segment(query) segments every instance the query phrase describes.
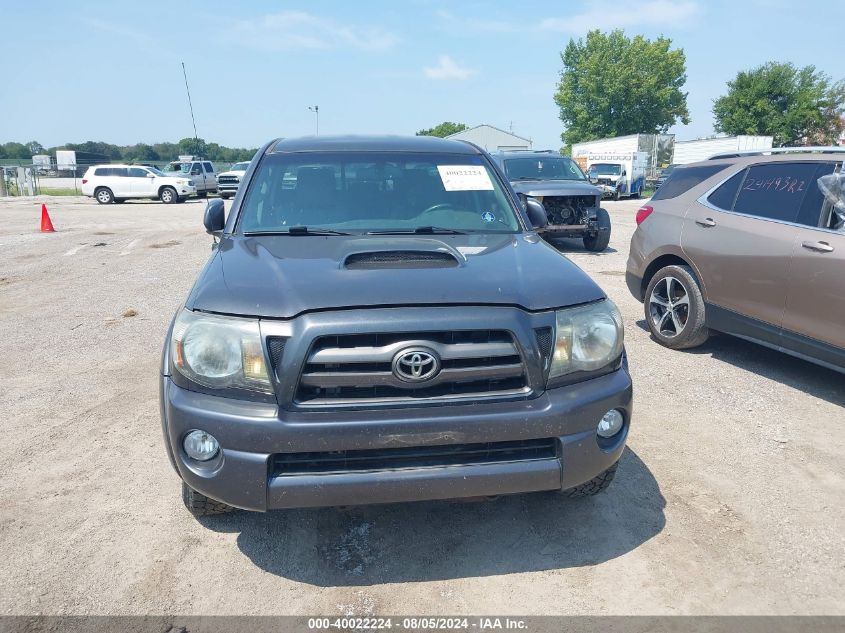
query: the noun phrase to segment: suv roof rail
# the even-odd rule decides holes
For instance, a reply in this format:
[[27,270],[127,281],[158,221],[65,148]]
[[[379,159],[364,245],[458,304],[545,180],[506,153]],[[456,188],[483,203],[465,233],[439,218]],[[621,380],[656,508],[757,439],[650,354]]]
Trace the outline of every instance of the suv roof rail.
[[514,148],[516,149],[507,149],[505,150],[499,149],[494,153],[558,153],[557,150],[549,149],[540,150],[530,149]]
[[772,154],[799,153],[845,153],[845,146],[796,146],[792,147],[787,147],[771,148],[748,150],[741,150],[719,153],[711,156],[708,160],[714,160],[739,157]]

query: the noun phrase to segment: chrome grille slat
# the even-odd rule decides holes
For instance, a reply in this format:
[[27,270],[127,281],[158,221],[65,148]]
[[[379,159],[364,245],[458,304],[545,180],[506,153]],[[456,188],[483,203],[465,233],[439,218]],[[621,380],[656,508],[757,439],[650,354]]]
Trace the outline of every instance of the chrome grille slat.
[[333,348],[317,350],[310,356],[308,362],[312,364],[328,364],[390,362],[398,351],[405,347],[419,345],[427,347],[436,351],[442,360],[448,360],[470,358],[481,358],[501,356],[510,356],[516,353],[512,343],[500,343],[496,342],[472,344],[473,343],[442,344],[431,341],[411,339],[379,347]]
[[[387,385],[404,389],[418,389],[420,385],[399,380],[390,371],[348,372],[310,372],[302,376],[301,384],[306,386],[327,387]],[[445,382],[451,382],[472,381],[480,379],[493,379],[522,376],[523,368],[521,363],[514,364],[464,368],[445,368],[434,378],[426,382],[426,386],[435,386]]]
[[[530,393],[524,360],[511,334],[503,330],[475,331],[355,334],[322,336],[314,341],[306,357],[296,390],[295,402],[296,406],[344,406],[390,404],[406,402],[459,402],[471,400],[520,396]],[[393,373],[393,359],[405,348],[421,348],[430,350],[438,356],[442,365],[438,374],[429,380],[415,382],[401,379]]]

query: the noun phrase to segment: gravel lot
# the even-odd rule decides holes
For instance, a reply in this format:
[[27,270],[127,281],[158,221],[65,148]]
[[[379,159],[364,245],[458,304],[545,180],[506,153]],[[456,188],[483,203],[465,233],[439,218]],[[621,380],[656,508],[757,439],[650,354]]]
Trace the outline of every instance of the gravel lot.
[[210,252],[199,201],[173,206],[142,202],[104,207],[82,198],[47,198],[57,234],[38,234],[40,200],[0,200],[0,406],[4,412],[0,450],[0,614],[472,614],[495,613],[524,614],[845,614],[845,477],[843,470],[844,376],[723,335],[692,352],[672,352],[651,341],[642,320],[642,309],[625,288],[624,271],[637,202],[607,203],[614,225],[610,250],[601,254],[586,254],[575,241],[560,248],[593,276],[622,309],[636,394],[635,421],[616,480],[604,496],[571,502],[543,494],[472,503],[445,502],[255,514],[243,513],[197,522],[181,505],[178,482],[162,446],[157,399],[157,363],[167,324]]

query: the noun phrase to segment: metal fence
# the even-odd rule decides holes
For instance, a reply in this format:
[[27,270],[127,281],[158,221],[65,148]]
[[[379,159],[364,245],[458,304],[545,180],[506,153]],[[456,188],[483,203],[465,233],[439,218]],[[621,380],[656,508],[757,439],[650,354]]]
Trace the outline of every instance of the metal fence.
[[[28,196],[39,195],[43,193],[81,194],[82,178],[91,164],[82,164],[69,168],[57,169],[56,164],[34,164],[30,161],[11,159],[0,159],[0,168],[2,175],[0,182],[0,196]],[[231,162],[210,161],[214,166],[217,173],[229,170]],[[169,161],[150,161],[142,164],[163,169],[168,166]],[[123,161],[111,161],[112,164],[128,164]]]

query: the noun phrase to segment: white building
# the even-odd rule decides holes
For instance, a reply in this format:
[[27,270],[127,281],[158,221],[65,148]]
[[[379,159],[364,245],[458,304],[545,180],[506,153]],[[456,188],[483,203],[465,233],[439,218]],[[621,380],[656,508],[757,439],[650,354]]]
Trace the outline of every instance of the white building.
[[474,143],[489,152],[497,151],[526,150],[532,149],[532,141],[514,134],[486,124],[482,124],[451,135],[445,138],[457,140],[465,140]]

